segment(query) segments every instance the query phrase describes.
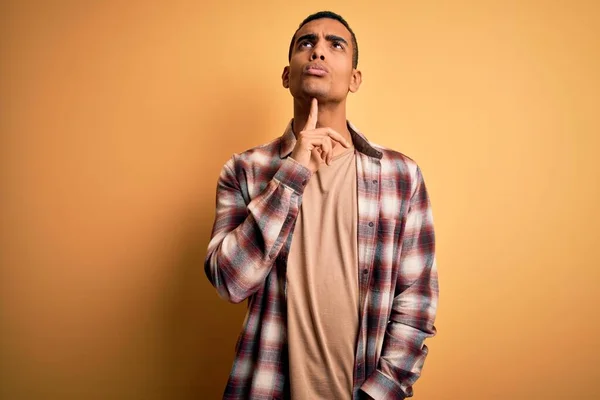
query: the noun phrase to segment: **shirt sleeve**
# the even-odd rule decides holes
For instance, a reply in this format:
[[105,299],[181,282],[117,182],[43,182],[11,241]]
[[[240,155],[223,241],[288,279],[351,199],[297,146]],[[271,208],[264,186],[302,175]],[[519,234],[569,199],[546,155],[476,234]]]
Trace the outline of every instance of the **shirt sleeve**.
[[218,179],[216,195],[216,213],[205,261],[205,272],[209,280],[221,297],[233,303],[241,302],[257,291],[270,271],[290,231],[299,209],[301,195],[312,172],[291,157],[285,159],[278,170],[260,194],[256,196],[247,204],[244,200],[240,184],[236,176],[236,156],[234,155],[223,167]]
[[436,335],[437,330],[434,324],[437,308],[439,292],[435,252],[435,241],[431,205],[420,168],[416,167],[415,187],[410,202],[400,256],[400,273],[416,277],[397,294],[393,301],[392,308],[382,346],[378,367],[360,388],[375,400],[390,399],[402,399],[413,396],[412,386],[420,376],[429,349],[424,343],[425,339]]

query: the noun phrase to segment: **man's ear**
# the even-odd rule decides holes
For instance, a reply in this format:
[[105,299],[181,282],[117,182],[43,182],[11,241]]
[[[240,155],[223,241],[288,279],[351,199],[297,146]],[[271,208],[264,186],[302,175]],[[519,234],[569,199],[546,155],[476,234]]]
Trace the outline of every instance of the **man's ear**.
[[350,82],[349,89],[350,92],[355,93],[359,88],[362,82],[362,72],[356,69],[353,69],[353,70]]
[[289,66],[285,66],[287,67],[284,67],[282,75],[282,84],[284,88],[288,89],[289,87],[289,74],[290,70]]

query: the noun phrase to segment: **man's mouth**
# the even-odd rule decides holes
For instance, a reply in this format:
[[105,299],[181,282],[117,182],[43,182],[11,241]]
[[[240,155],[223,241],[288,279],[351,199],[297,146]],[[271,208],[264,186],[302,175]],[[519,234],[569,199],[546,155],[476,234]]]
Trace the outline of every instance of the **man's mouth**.
[[314,76],[324,76],[329,73],[328,72],[327,68],[324,66],[320,64],[314,63],[316,64],[308,64],[304,69],[305,74],[311,75]]

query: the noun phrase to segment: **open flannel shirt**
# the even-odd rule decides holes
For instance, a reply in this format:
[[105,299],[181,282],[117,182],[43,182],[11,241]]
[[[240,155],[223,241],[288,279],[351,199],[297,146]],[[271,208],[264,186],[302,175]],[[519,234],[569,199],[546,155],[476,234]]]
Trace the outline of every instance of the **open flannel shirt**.
[[[375,399],[402,399],[413,396],[412,386],[420,376],[428,350],[425,339],[436,335],[435,320],[439,293],[431,205],[420,168],[412,159],[396,151],[371,143],[348,121],[356,155],[358,206],[358,266],[360,312],[354,369],[353,400],[368,398],[365,393]],[[291,120],[283,135],[273,141],[232,156],[223,167],[217,182],[216,214],[205,262],[206,275],[221,297],[233,303],[238,303],[248,299],[248,310],[235,349],[235,358],[223,399],[286,399],[289,395],[286,326],[286,265],[296,218],[301,206],[303,191],[313,172],[289,156],[296,142]]]

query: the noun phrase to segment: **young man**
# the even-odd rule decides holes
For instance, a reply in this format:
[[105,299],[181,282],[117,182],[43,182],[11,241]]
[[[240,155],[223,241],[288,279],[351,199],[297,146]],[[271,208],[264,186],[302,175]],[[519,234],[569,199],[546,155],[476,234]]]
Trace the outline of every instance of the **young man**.
[[305,19],[291,40],[288,65],[283,69],[282,82],[294,98],[294,115],[282,136],[268,143],[232,156],[223,167],[217,184],[216,215],[205,264],[205,272],[220,296],[234,303],[248,299],[248,311],[236,347],[236,356],[223,399],[402,399],[413,395],[412,386],[420,375],[428,350],[423,340],[436,334],[435,321],[438,296],[438,289],[431,207],[421,171],[414,161],[401,153],[369,142],[346,118],[346,99],[348,92],[356,92],[361,84],[361,72],[357,70],[358,50],[355,35],[342,17],[330,12],[320,12]]

